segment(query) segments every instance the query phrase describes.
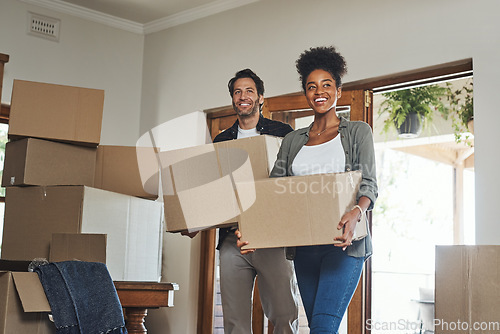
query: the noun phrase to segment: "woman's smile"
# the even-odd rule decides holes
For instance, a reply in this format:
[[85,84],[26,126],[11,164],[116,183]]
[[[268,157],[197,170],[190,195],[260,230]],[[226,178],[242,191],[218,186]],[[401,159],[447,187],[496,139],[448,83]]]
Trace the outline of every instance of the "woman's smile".
[[315,112],[322,113],[328,112],[328,111],[336,106],[337,98],[340,97],[341,89],[337,87],[335,80],[329,72],[319,69],[318,69],[311,72],[307,78],[306,89],[306,97],[309,105]]

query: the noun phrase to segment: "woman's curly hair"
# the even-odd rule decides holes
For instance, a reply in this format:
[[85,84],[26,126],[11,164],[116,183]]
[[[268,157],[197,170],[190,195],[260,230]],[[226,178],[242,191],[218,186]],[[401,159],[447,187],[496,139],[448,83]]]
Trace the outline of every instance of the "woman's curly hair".
[[300,76],[300,79],[302,83],[302,87],[305,92],[307,77],[315,70],[320,69],[329,72],[335,80],[337,88],[342,86],[341,78],[347,71],[347,66],[344,58],[341,54],[337,52],[333,46],[328,47],[317,47],[304,51],[296,62],[296,69]]

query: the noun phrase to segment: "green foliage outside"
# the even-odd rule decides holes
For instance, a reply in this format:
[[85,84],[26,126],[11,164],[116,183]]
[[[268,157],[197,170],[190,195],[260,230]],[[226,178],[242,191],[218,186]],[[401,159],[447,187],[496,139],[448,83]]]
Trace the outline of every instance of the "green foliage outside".
[[461,88],[454,90],[450,83],[446,83],[446,93],[447,101],[449,105],[448,112],[445,118],[450,118],[452,122],[452,126],[454,130],[455,138],[456,142],[464,141],[465,143],[470,145],[469,136],[462,138],[461,133],[468,131],[468,122],[473,119],[474,115],[473,106],[473,81],[471,77]]
[[466,144],[468,138],[462,138],[462,134],[468,131],[468,123],[473,117],[473,78],[468,78],[462,87],[456,88],[450,81],[443,84],[437,84],[417,87],[388,92],[380,94],[386,99],[382,103],[379,112],[379,116],[388,115],[384,122],[383,132],[387,133],[391,127],[399,128],[410,113],[417,113],[422,117],[424,126],[432,121],[435,114],[436,113],[446,120],[451,120],[456,142],[464,141]]

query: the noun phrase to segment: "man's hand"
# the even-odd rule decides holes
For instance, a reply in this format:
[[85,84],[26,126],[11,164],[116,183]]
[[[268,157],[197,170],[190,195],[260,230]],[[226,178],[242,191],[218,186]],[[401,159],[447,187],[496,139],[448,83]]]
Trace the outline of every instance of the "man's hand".
[[195,237],[199,232],[200,231],[191,232],[185,231],[181,231],[181,235],[190,237],[191,239]]
[[240,253],[244,255],[245,254],[253,253],[256,250],[254,249],[250,249],[242,250],[241,247],[242,247],[249,244],[249,242],[247,241],[241,241],[241,233],[238,229],[234,232],[238,239],[237,242],[237,247],[240,248]]

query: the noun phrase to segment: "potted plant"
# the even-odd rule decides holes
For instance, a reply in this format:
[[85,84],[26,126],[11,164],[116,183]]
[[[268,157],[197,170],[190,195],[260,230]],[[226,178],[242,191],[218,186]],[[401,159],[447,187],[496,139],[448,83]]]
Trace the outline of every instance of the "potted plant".
[[436,110],[441,114],[445,113],[445,108],[443,103],[443,99],[447,88],[436,85],[429,85],[388,92],[382,94],[385,98],[381,105],[380,116],[388,112],[389,116],[384,122],[383,132],[387,133],[392,126],[396,128],[400,137],[407,138],[412,138],[419,135],[424,124],[432,119],[433,114]]
[[[450,117],[452,122],[456,142],[460,142],[463,140],[462,135],[463,133],[468,131],[473,134],[473,122],[474,118],[473,101],[473,81],[471,77],[460,89],[453,89],[451,84],[447,82],[446,89],[446,98],[449,105],[449,109],[444,118]],[[465,135],[465,142],[470,144],[468,141],[469,135]]]

